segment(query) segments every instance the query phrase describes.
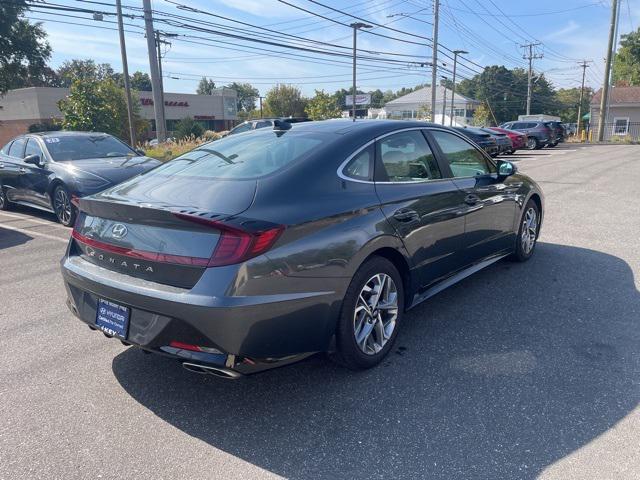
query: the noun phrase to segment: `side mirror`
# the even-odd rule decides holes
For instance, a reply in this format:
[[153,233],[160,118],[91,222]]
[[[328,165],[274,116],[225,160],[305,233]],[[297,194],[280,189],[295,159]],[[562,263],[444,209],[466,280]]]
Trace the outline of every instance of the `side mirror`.
[[513,175],[517,173],[517,169],[516,165],[510,162],[506,161],[503,161],[499,163],[498,168],[498,175],[502,177],[507,177]]
[[135,150],[137,154],[141,156],[145,156],[146,154],[147,153],[143,150],[141,149],[137,149]]
[[38,154],[34,154],[28,156],[23,159],[24,163],[25,163],[41,167],[43,163],[40,156]]

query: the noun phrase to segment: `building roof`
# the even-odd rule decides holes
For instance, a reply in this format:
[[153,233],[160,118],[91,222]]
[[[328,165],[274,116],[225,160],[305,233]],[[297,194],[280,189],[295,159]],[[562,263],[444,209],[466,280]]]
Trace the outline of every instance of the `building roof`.
[[[635,86],[633,87],[612,87],[610,90],[610,101],[611,105],[618,104],[637,104],[640,108],[640,86]],[[591,102],[591,105],[595,106],[599,106],[601,101],[601,96],[602,88],[593,95]]]
[[[429,105],[431,101],[431,87],[423,87],[408,94],[393,100],[386,103],[384,107],[399,107],[403,105],[417,104],[422,105]],[[444,87],[440,86],[436,88],[436,102],[442,102],[444,93],[446,90],[447,101],[449,104],[451,97],[452,91]],[[454,104],[480,103],[478,100],[471,99],[456,92]]]

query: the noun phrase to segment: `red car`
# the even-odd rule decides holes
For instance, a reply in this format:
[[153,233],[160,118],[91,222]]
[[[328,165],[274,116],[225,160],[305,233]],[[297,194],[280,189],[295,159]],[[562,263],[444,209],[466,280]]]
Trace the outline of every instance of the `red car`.
[[516,131],[505,129],[498,127],[488,127],[489,129],[497,132],[506,134],[511,140],[513,145],[513,149],[506,153],[513,154],[517,150],[526,148],[527,140],[527,135]]

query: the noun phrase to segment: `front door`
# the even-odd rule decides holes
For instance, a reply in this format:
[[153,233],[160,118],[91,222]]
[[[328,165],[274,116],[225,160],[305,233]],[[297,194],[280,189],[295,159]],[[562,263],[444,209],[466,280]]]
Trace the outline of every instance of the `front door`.
[[412,129],[385,136],[377,141],[375,177],[377,194],[380,200],[382,209],[386,217],[401,237],[419,275],[421,287],[425,287],[459,269],[463,266],[461,257],[457,253],[460,243],[464,241],[464,220],[461,209],[463,195],[451,179],[444,178],[442,171],[421,129]]
[[447,164],[454,182],[464,195],[464,202],[467,206],[465,217],[465,233],[467,248],[465,253],[466,261],[471,264],[513,247],[515,240],[515,234],[513,230],[516,207],[517,191],[519,187],[517,182],[504,183],[504,178],[498,176],[496,167],[486,155],[462,137],[448,131],[434,129],[430,132]]
[[46,208],[52,208],[51,200],[48,194],[47,189],[49,184],[48,177],[51,172],[46,168],[46,158],[42,149],[38,142],[35,138],[29,138],[27,142],[24,157],[32,155],[38,155],[41,160],[41,165],[36,165],[23,163],[22,166],[24,172],[21,176],[21,186],[24,192],[24,200],[35,205]]

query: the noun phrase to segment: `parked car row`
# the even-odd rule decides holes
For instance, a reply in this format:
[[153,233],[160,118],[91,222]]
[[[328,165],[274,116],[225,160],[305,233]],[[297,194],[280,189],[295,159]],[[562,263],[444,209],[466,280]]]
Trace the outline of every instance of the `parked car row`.
[[500,128],[520,132],[526,134],[527,138],[527,142],[526,146],[529,150],[538,149],[545,147],[554,147],[565,140],[566,134],[564,126],[559,122],[525,121],[514,121],[501,124]]

